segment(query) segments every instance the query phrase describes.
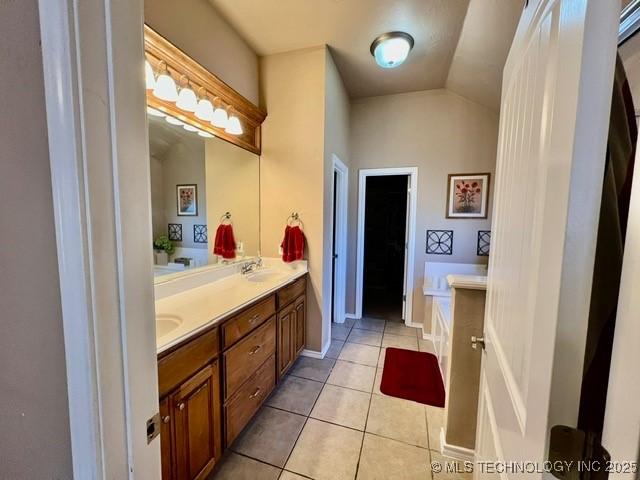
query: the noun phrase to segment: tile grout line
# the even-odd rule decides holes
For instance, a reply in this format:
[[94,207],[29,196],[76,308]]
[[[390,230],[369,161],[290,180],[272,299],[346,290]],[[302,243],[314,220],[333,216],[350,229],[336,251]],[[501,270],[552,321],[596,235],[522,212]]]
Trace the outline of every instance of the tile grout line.
[[[310,416],[317,402],[320,397],[328,379],[335,366],[335,360],[324,382],[322,382],[323,386],[320,391],[316,397],[310,410],[300,431],[297,436],[295,441],[284,463],[283,472],[285,467],[286,467],[297,444],[301,435],[305,428],[308,422],[311,417]],[[292,472],[297,474],[299,472]]]
[[[323,381],[299,376],[292,373],[286,375],[320,384],[322,385],[310,409],[308,414],[303,414],[267,404],[266,401],[262,408],[269,408],[305,418],[304,422],[282,467],[277,466],[270,463],[230,449],[233,453],[269,466],[276,468],[280,471],[278,478],[282,476],[285,471],[299,475],[305,478],[312,478],[302,474],[286,469],[287,464],[298,443],[300,437],[310,419],[327,424],[348,429],[362,434],[362,439],[358,456],[355,475],[358,475],[364,445],[365,435],[369,435],[397,442],[401,444],[418,448],[422,450],[426,450],[429,455],[429,460],[431,460],[431,450],[427,409],[424,408],[427,442],[427,447],[425,447],[394,438],[367,431],[368,424],[374,395],[382,397],[389,397],[385,395],[379,395],[374,392],[378,370],[380,370],[379,361],[385,347],[338,340],[343,342],[343,348],[346,343],[350,343],[360,345],[365,345],[379,348],[378,356],[378,360],[375,367],[368,365],[355,362],[350,360],[334,359],[332,365]],[[365,422],[363,430],[325,420],[312,417],[311,415],[326,385],[344,389],[369,395],[369,400]],[[338,360],[347,363],[358,365],[372,367],[375,371],[374,380],[371,391],[365,391],[345,386],[328,383],[328,380],[336,366]],[[349,329],[348,337],[355,328],[355,322]],[[385,321],[383,337],[385,334],[387,322]],[[376,333],[381,333],[379,332],[370,331]],[[433,472],[431,473],[433,479]]]

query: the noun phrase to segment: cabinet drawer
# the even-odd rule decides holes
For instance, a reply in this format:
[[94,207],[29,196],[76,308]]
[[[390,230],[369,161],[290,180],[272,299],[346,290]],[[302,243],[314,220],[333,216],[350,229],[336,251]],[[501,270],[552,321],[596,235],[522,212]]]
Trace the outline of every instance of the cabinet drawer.
[[218,327],[211,330],[190,341],[183,346],[163,357],[158,362],[158,370],[159,392],[161,398],[175,388],[182,382],[201,368],[207,364],[218,354],[219,348],[219,338]]
[[273,315],[276,312],[275,297],[273,295],[268,298],[249,308],[226,322],[222,327],[224,348],[230,347],[233,344]]
[[275,317],[273,317],[247,337],[239,342],[233,347],[224,353],[225,383],[225,398],[228,398],[264,363],[267,358],[274,354],[276,343],[276,324]]
[[294,300],[303,293],[305,292],[306,288],[306,276],[304,276],[293,283],[283,288],[277,293],[278,299],[278,307],[279,309],[285,306]]
[[238,391],[228,402],[225,408],[226,442],[227,446],[231,444],[271,392],[275,386],[275,355],[272,355],[258,370]]

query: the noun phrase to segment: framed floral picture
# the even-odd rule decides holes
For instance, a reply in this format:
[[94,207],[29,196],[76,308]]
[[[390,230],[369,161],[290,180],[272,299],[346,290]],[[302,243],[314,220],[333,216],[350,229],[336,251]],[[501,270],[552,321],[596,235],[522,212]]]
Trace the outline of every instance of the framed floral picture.
[[177,216],[198,216],[197,201],[197,185],[193,184],[186,185],[177,185]]
[[490,178],[490,173],[482,173],[478,174],[449,174],[448,179],[447,208],[447,218],[487,218]]

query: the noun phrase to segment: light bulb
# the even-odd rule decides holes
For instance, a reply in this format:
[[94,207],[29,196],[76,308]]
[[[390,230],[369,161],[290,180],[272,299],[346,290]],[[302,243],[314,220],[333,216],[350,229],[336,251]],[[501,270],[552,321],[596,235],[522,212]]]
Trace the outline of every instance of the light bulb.
[[166,116],[165,119],[169,124],[180,126],[184,125],[184,122],[174,117],[170,116]]
[[199,130],[199,129],[189,124],[184,123],[183,125],[182,125],[184,129],[190,132],[198,132]]
[[207,138],[212,138],[215,136],[205,131],[199,130],[198,130],[197,134],[202,137]]
[[150,63],[146,60],[145,61],[145,74],[146,86],[146,90],[152,90],[155,88],[156,82],[153,70]]
[[148,106],[147,109],[147,113],[152,116],[161,118],[166,116],[167,115],[163,112],[154,108]]
[[197,107],[198,103],[196,96],[193,90],[192,91],[189,87],[185,87],[180,90],[176,104],[180,109],[190,112],[195,112]]
[[230,115],[228,120],[228,124],[226,128],[225,129],[226,132],[235,135],[241,135],[243,132],[242,126],[240,121],[238,117],[234,115]]
[[178,98],[177,88],[175,82],[171,76],[167,73],[162,73],[157,78],[155,87],[153,91],[154,96],[162,100],[172,102],[176,102]]
[[195,110],[195,116],[201,120],[206,121],[211,121],[213,117],[214,112],[212,103],[206,98],[199,99],[199,101]]
[[224,129],[228,126],[228,116],[226,110],[222,106],[218,106],[213,113],[213,117],[211,121],[212,125],[219,128]]

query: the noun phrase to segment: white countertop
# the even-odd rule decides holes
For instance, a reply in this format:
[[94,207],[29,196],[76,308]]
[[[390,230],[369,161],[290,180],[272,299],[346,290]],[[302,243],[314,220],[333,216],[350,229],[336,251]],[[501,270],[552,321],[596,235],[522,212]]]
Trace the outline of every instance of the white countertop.
[[[156,314],[156,331],[157,353],[162,352],[195,334],[219,322],[224,318],[289,283],[308,272],[306,262],[301,262],[294,266],[269,263],[258,272],[264,272],[269,276],[264,281],[254,282],[236,272],[221,279],[156,300],[155,304]],[[171,325],[180,324],[169,331],[160,325]]]
[[487,284],[487,276],[477,275],[448,275],[447,278],[449,284],[451,288],[459,288],[481,290],[486,290]]

